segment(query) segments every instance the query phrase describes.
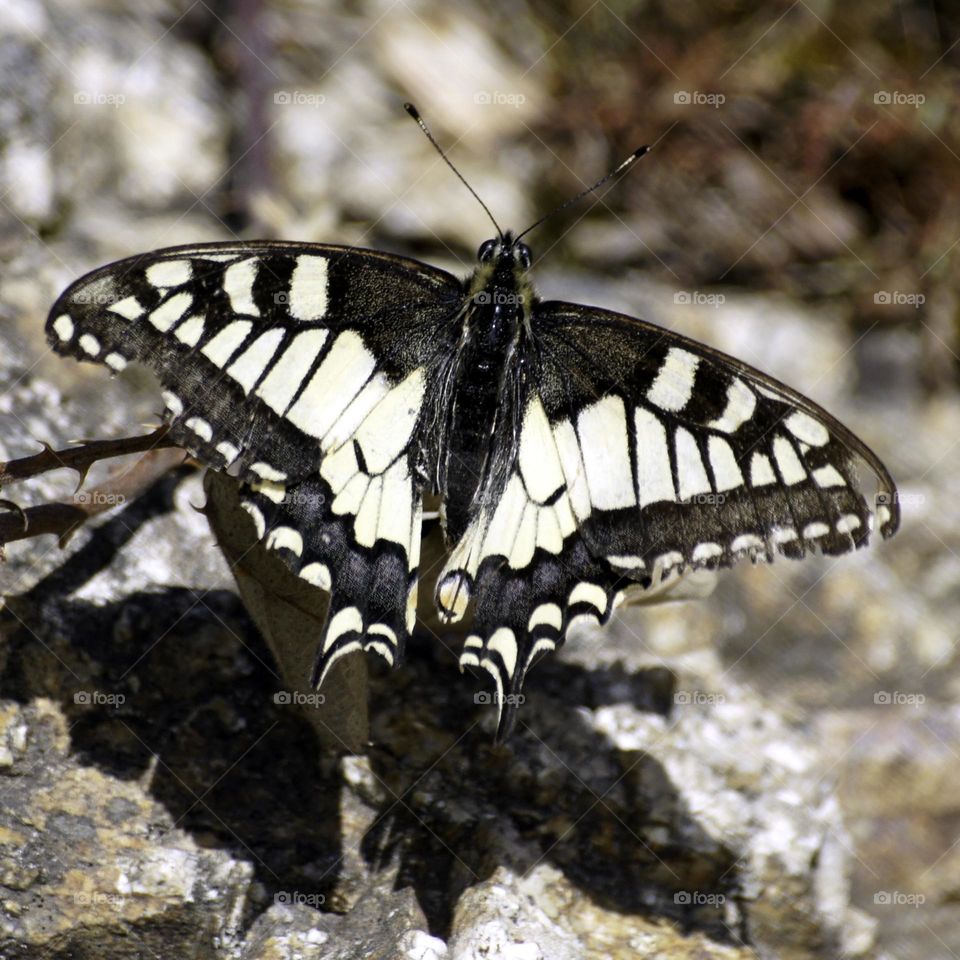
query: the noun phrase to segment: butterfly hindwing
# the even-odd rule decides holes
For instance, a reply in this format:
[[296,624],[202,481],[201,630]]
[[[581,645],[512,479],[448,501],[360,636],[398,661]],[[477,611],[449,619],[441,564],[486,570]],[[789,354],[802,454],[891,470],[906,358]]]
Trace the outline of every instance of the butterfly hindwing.
[[328,618],[318,644],[313,683],[319,686],[332,664],[342,656],[359,649],[377,651],[392,665],[400,661],[415,617],[417,598],[417,574],[420,556],[421,494],[406,457],[399,457],[385,474],[371,478],[358,469],[355,474],[366,489],[344,510],[333,487],[321,476],[314,476],[290,486],[268,483],[241,486],[241,504],[251,518],[259,538],[303,579],[331,593]]

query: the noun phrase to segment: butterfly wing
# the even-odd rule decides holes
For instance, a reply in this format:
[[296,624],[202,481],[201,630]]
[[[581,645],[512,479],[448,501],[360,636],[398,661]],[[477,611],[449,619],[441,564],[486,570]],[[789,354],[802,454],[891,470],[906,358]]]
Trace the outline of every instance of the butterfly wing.
[[[439,581],[438,605],[450,620],[464,615],[466,595],[476,596],[473,631],[465,645],[460,665],[485,667],[495,678],[501,712],[499,738],[512,726],[526,670],[539,655],[560,645],[573,626],[588,616],[603,623],[611,614],[623,586],[633,579],[649,586],[683,570],[729,566],[744,558],[801,557],[814,549],[836,555],[866,544],[875,518],[883,537],[892,536],[900,520],[895,487],[883,464],[860,440],[812,401],[749,366],[684,337],[624,315],[558,301],[535,305],[522,365],[527,372],[514,449],[505,453],[515,462],[502,498],[488,513],[481,509],[454,551]],[[858,460],[877,477],[875,517],[856,479]]]
[[377,650],[393,662],[399,658],[415,604],[421,513],[420,428],[430,402],[433,369],[450,346],[448,320],[462,298],[460,281],[443,271],[387,254],[329,245],[264,242],[242,242],[170,248],[108,265],[75,282],[55,303],[47,323],[48,338],[57,352],[120,369],[132,360],[149,366],[161,381],[172,437],[204,463],[239,476],[243,502],[261,537],[300,576],[332,591],[331,606],[318,660],[318,679],[338,656],[358,647]]

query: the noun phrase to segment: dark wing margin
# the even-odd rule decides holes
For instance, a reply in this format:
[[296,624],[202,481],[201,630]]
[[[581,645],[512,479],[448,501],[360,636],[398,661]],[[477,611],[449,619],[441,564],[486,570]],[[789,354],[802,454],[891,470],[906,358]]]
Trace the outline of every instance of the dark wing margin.
[[318,683],[336,658],[358,648],[378,651],[392,664],[400,660],[415,608],[421,513],[421,426],[431,402],[432,371],[449,346],[449,317],[458,310],[463,292],[457,278],[418,262],[373,251],[328,245],[261,241],[174,247],[126,259],[98,269],[71,285],[51,309],[46,334],[56,352],[121,370],[130,361],[152,368],[161,383],[172,438],[209,466],[229,471],[242,481],[241,499],[261,539],[303,578],[332,592],[330,611],[321,641],[314,678]]

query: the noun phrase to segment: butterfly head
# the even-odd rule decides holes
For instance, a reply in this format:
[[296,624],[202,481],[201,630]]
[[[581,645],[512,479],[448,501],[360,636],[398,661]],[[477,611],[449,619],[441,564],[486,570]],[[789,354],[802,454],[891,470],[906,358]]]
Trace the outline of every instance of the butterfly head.
[[488,239],[481,245],[478,251],[478,258],[481,264],[495,264],[499,267],[505,267],[511,271],[518,268],[522,270],[528,270],[532,263],[532,254],[529,247],[524,243],[513,238],[512,233],[508,232],[500,237]]

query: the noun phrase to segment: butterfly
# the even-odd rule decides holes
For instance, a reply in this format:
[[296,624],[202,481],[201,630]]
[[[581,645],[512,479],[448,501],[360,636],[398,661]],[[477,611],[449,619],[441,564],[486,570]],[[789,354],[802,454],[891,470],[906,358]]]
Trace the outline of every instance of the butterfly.
[[[900,524],[895,484],[879,458],[842,424],[808,398],[746,364],[665,328],[610,310],[539,298],[530,279],[532,252],[520,237],[497,229],[497,236],[481,244],[475,270],[465,280],[416,260],[368,249],[319,243],[240,241],[170,247],[111,263],[77,280],[57,299],[46,331],[55,352],[122,370],[129,361],[146,365],[159,376],[171,438],[205,464],[239,478],[242,502],[261,541],[303,579],[331,593],[328,616],[318,643],[313,682],[319,686],[337,659],[360,650],[375,651],[395,666],[415,625],[424,495],[436,495],[448,554],[433,597],[443,622],[471,620],[459,665],[485,669],[495,681],[499,741],[510,733],[528,669],[584,623],[605,623],[631,583],[646,587],[685,571],[820,552],[835,556],[865,545],[875,527],[887,539]],[[871,508],[858,482],[858,464],[874,473],[878,492]]]

